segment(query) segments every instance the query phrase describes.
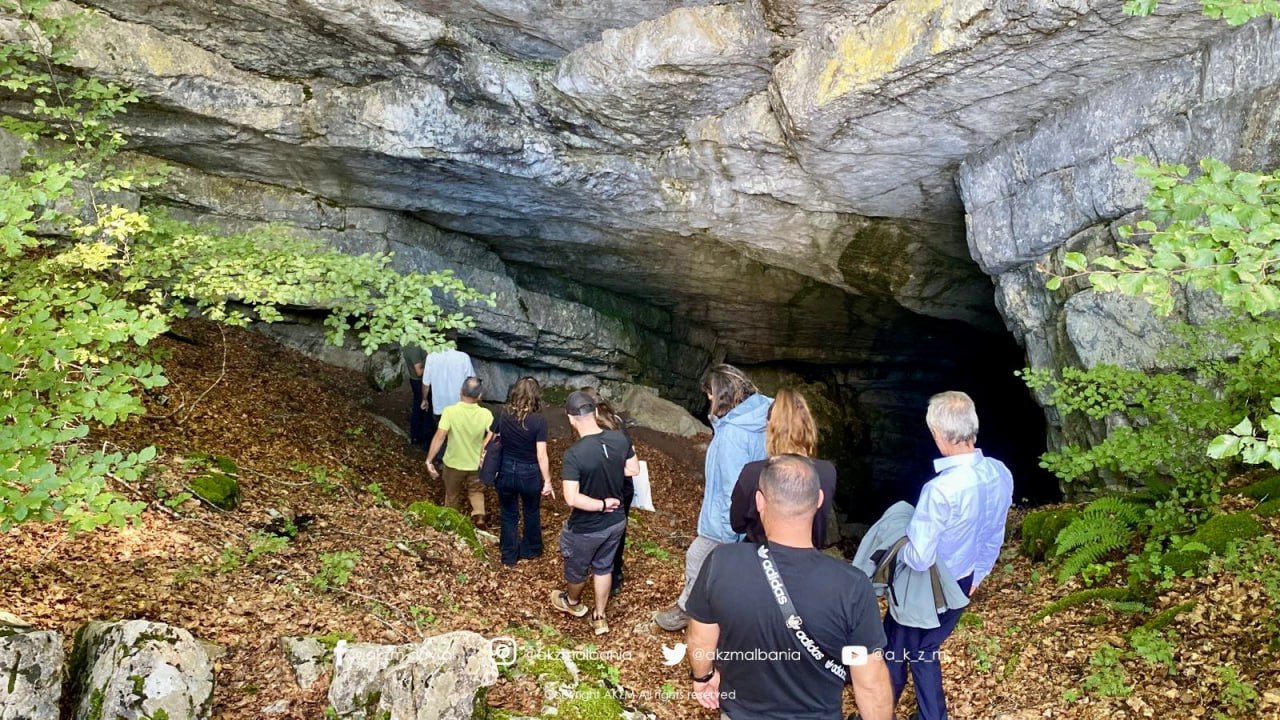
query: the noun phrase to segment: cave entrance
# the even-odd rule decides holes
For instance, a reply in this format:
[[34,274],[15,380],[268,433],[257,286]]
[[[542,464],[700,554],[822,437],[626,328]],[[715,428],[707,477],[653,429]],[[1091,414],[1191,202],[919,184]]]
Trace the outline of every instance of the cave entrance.
[[1026,365],[1023,351],[1008,334],[979,331],[963,323],[937,321],[908,329],[898,328],[881,339],[871,361],[836,365],[773,363],[746,367],[766,393],[788,385],[801,389],[809,398],[822,430],[820,455],[836,464],[839,471],[837,506],[854,523],[873,523],[890,504],[902,500],[915,504],[922,485],[934,476],[932,463],[938,454],[924,421],[929,396],[947,390],[965,391],[975,400],[980,420],[979,448],[1008,465],[1015,479],[1014,504],[1036,506],[1062,499],[1057,480],[1039,466],[1039,458],[1046,448],[1046,422],[1044,413],[1015,372]]

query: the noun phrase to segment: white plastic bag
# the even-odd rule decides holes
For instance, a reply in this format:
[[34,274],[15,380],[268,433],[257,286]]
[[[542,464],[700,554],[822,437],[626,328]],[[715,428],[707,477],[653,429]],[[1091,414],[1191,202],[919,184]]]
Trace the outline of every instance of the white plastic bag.
[[639,474],[633,477],[634,493],[631,508],[654,512],[657,510],[653,504],[652,492],[647,462],[640,460],[639,465],[640,469]]

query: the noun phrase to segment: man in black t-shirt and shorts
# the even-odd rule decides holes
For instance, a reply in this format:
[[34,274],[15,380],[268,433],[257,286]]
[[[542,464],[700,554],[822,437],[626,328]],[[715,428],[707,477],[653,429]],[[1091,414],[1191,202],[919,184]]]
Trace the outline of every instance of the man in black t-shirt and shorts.
[[580,601],[589,573],[593,576],[595,607],[591,622],[594,632],[599,635],[609,631],[605,613],[612,581],[613,561],[627,522],[626,514],[620,509],[625,474],[638,474],[638,460],[627,436],[619,431],[603,430],[595,420],[596,402],[590,395],[575,391],[568,398],[565,406],[570,422],[580,439],[565,452],[562,474],[564,499],[572,511],[561,534],[559,543],[563,559],[567,590],[552,591],[552,604],[557,609],[577,617],[587,615],[588,607]]
[[730,720],[840,720],[845,682],[852,682],[859,711],[865,720],[893,720],[893,690],[881,652],[886,642],[876,598],[868,577],[853,567],[813,548],[813,517],[823,501],[819,478],[811,460],[794,454],[771,457],[763,469],[755,499],[767,540],[765,544],[737,543],[720,545],[708,555],[685,607],[690,619],[686,639],[694,695],[702,706],[719,710]]

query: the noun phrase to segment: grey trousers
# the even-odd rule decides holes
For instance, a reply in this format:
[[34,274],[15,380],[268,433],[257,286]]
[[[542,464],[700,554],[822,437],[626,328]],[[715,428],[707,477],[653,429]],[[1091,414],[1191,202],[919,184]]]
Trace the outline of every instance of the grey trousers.
[[687,549],[685,564],[685,584],[677,602],[679,607],[684,610],[688,599],[702,566],[710,552],[723,543],[698,535]]

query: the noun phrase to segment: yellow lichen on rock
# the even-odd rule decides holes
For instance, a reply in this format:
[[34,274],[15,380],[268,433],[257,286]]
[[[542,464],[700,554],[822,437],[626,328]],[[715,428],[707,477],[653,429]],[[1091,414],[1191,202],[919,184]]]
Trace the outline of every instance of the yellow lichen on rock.
[[819,76],[816,103],[822,105],[867,85],[901,68],[911,59],[920,56],[920,48],[927,48],[927,54],[938,54],[954,48],[961,39],[961,29],[983,8],[980,2],[948,0],[897,0],[866,22],[849,28],[837,42],[835,56],[829,59]]

